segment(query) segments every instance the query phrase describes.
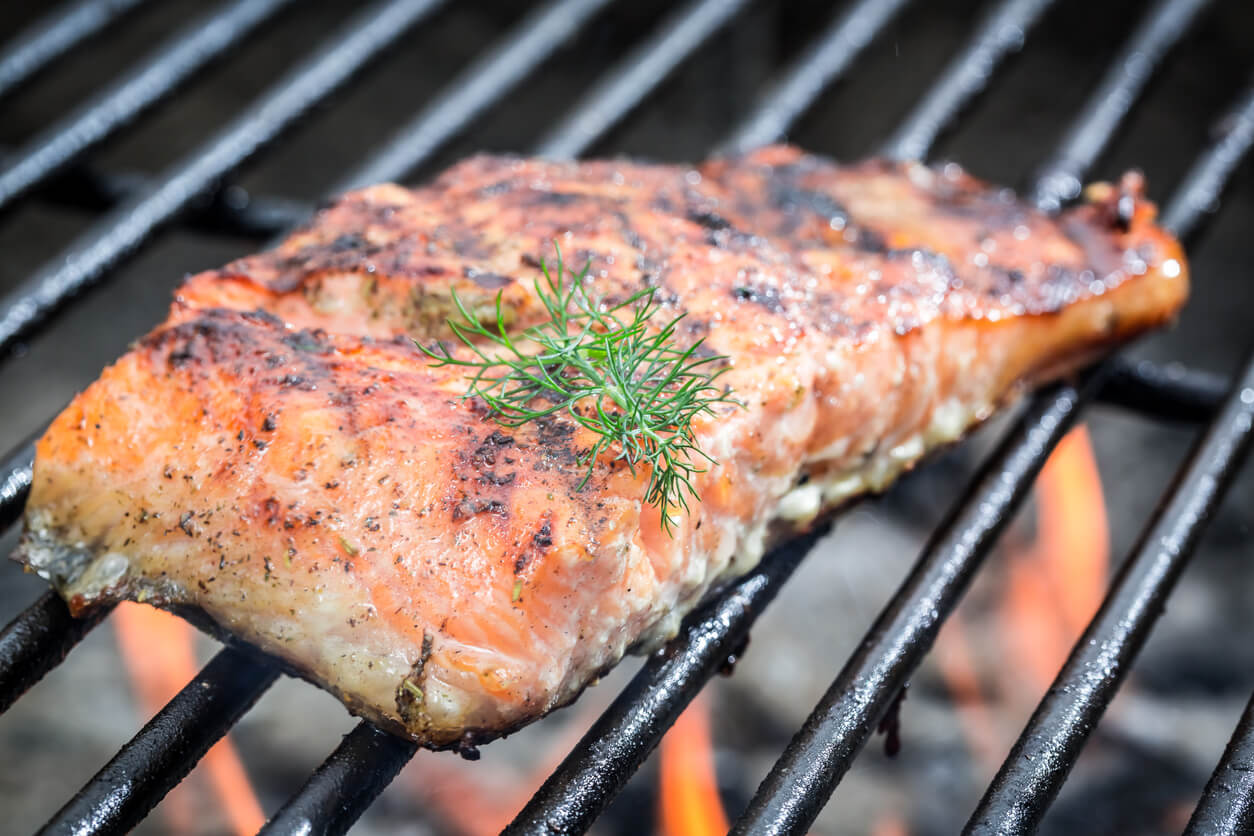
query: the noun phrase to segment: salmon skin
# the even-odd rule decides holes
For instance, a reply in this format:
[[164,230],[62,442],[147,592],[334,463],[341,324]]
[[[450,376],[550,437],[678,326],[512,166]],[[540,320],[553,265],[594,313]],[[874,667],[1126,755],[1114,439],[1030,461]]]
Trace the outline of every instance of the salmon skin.
[[[486,156],[469,159],[416,191],[386,184],[347,194],[275,249],[188,279],[166,319],[72,402],[39,441],[19,560],[54,584],[76,614],[123,598],[196,613],[220,632],[252,643],[339,697],[350,710],[430,748],[466,747],[500,736],[566,703],[627,652],[659,646],[712,587],[751,570],[779,530],[801,530],[852,496],[881,490],[933,448],[953,442],[1027,387],[1068,373],[1104,350],[1171,319],[1187,296],[1187,271],[1180,247],[1155,221],[1138,176],[1089,187],[1080,205],[1052,218],[949,165],[870,161],[845,167],[785,146],[690,167],[617,161],[565,162]],[[663,532],[658,508],[642,501],[648,474],[602,456],[581,490],[591,433],[561,414],[507,431],[467,391],[464,369],[435,366],[414,344],[446,340],[454,290],[474,316],[491,316],[498,293],[511,329],[544,319],[532,283],[557,242],[570,265],[589,265],[589,293],[612,302],[651,287],[666,319],[685,314],[675,339],[726,355],[725,382],[739,401],[693,423],[698,445],[716,461],[694,480],[700,500]]]

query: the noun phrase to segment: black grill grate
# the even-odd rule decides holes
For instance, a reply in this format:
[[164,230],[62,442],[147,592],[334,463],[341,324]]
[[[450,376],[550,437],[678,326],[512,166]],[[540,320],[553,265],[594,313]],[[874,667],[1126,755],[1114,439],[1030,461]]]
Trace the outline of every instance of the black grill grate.
[[578,156],[617,124],[678,66],[747,4],[744,0],[693,0],[664,20],[644,43],[603,76],[560,123],[538,143],[537,153],[560,158]]
[[6,159],[0,171],[0,210],[22,196],[166,97],[172,94],[197,71],[251,34],[254,30],[289,4],[292,0],[235,0],[231,4],[192,23],[137,67],[83,107],[55,122]]
[[1204,527],[1248,451],[1254,419],[1254,361],[1248,361],[1220,413],[1198,445],[1115,580],[1099,612],[1076,643],[1070,657],[1021,735],[968,825],[970,832],[1031,832],[1060,789],[1081,750],[1150,632]]
[[38,22],[14,39],[11,47],[0,50],[0,97],[5,95],[33,77],[57,59],[88,39],[100,33],[131,10],[141,4],[144,0],[81,0]]
[[[1069,385],[1058,385],[1035,396],[936,532],[919,560],[733,828],[740,833],[803,833],[925,655],[1052,450],[1088,403],[1101,399],[1158,419],[1210,423],[1114,583],[1105,603],[1042,702],[969,824],[969,832],[1031,832],[1047,809],[1142,643],[1249,444],[1254,416],[1254,364],[1247,363],[1234,386],[1214,374],[1111,359]],[[178,88],[182,81],[288,5],[282,0],[236,0],[178,35],[137,70],[0,163],[0,207],[41,185],[70,201],[110,208],[108,215],[0,303],[0,353],[36,332],[82,288],[105,280],[162,226],[180,217],[206,228],[269,236],[308,216],[309,206],[276,198],[236,200],[220,181],[441,5],[440,0],[388,0],[372,5],[208,142],[154,179],[72,169],[84,153]],[[582,832],[593,823],[704,684],[742,646],[753,623],[823,532],[812,532],[777,549],[755,570],[690,617],[665,653],[651,658],[508,828],[509,833]],[[279,668],[248,651],[225,649],[47,824],[47,833],[113,833],[132,828],[275,680]],[[550,0],[489,48],[336,189],[405,177],[523,82],[612,0]],[[1151,75],[1208,4],[1205,0],[1159,0],[1136,30],[1034,182],[1036,203],[1050,211],[1072,196],[1126,119]],[[747,0],[690,0],[605,74],[538,145],[544,154],[577,157],[620,123],[676,69],[749,5]],[[909,4],[907,0],[861,0],[840,11],[720,147],[739,150],[779,138]],[[1053,0],[1006,0],[996,5],[883,148],[891,156],[925,158],[937,139],[993,80],[996,67],[1019,47]],[[413,745],[361,723],[265,827],[271,833],[345,831],[416,751]],[[59,598],[49,592],[0,633],[0,709],[6,708],[68,653],[95,622],[73,621]],[[1187,239],[1198,230],[1254,139],[1254,93],[1245,91],[1164,212],[1164,223]],[[1,96],[139,3],[81,2],[36,25],[0,55]],[[1250,708],[1243,717],[1190,825],[1190,832],[1245,832],[1254,817],[1254,786],[1247,766],[1254,743]],[[12,525],[29,490],[32,447],[28,441],[0,460],[0,525]]]
[[1185,832],[1187,836],[1203,836],[1207,834],[1236,834],[1254,831],[1254,770],[1250,766],[1254,759],[1254,697],[1245,710],[1229,744],[1205,789]]
[[1048,211],[1057,211],[1064,202],[1079,196],[1083,179],[1126,119],[1132,106],[1165,55],[1182,37],[1199,11],[1210,4],[1210,0],[1161,0],[1138,28],[1111,63],[1110,69],[1083,107],[1080,114],[1067,132],[1057,151],[1045,164],[1036,176],[1032,197],[1037,206]]
[[11,351],[17,341],[29,335],[76,294],[103,279],[107,273],[149,240],[152,235],[259,149],[273,141],[311,107],[328,96],[396,42],[409,29],[440,6],[443,0],[389,0],[371,5],[334,38],[272,88],[228,126],[156,179],[151,185],[101,219],[58,257],[54,258],[0,302],[0,354]]
[[241,717],[277,678],[278,670],[268,661],[229,647],[222,650],[103,767],[40,831],[45,834],[122,833],[129,832]]

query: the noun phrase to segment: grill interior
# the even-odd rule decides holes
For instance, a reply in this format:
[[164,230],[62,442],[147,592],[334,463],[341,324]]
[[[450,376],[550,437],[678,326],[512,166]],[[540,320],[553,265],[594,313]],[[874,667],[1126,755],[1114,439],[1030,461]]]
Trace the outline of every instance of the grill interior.
[[[812,150],[848,159],[874,152],[961,160],[979,176],[1019,184],[1045,209],[1072,197],[1075,183],[1142,164],[1169,225],[1194,245],[1254,138],[1254,90],[1240,45],[1254,30],[1254,15],[1239,2],[1121,2],[1099,11],[1067,0],[928,4],[878,0],[825,4],[695,0],[674,6],[593,0],[553,0],[524,9],[508,4],[386,0],[368,5],[241,0],[217,6],[88,0],[49,10],[11,10],[0,69],[7,127],[0,127],[0,243],[7,255],[0,309],[0,390],[7,393],[0,519],[15,522],[29,482],[29,433],[166,310],[170,283],[185,271],[223,262],[304,219],[320,197],[370,180],[417,179],[472,151],[627,154],[686,160],[788,137]],[[843,667],[827,660],[834,682],[732,829],[745,833],[805,833],[933,644],[1056,443],[1090,404],[1106,402],[1146,421],[1196,424],[1193,452],[1150,462],[1125,488],[1145,530],[1122,532],[1115,551],[1128,555],[1104,604],[973,814],[970,832],[1030,832],[1040,823],[1148,634],[1241,461],[1254,421],[1254,367],[1232,350],[1250,344],[1240,319],[1226,310],[1244,276],[1213,269],[1249,252],[1240,235],[1217,236],[1232,252],[1194,251],[1195,291],[1171,354],[1159,340],[1030,399],[982,462],[957,459],[907,482],[948,480],[937,496],[961,495],[943,515],[913,569]],[[792,542],[691,618],[666,653],[651,657],[515,820],[509,833],[582,832],[604,811],[693,695],[742,647],[751,627],[819,539],[819,533]],[[268,661],[228,647],[47,824],[52,833],[122,832],[134,826],[278,677]],[[363,724],[354,729],[267,824],[267,832],[344,832],[414,754],[413,747]],[[0,594],[16,617],[0,635],[0,708],[6,708],[90,632],[37,584],[13,577]],[[1190,833],[1245,832],[1254,827],[1251,712],[1247,711],[1190,824]],[[1248,206],[1238,204],[1219,224],[1248,222]]]

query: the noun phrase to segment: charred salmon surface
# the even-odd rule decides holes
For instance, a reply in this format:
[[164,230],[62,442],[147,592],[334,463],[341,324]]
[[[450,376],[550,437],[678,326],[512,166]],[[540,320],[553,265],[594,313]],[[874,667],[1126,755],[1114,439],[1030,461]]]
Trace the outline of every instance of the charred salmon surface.
[[[345,195],[275,249],[187,279],[165,320],[75,399],[40,439],[18,560],[54,584],[76,614],[124,598],[195,614],[215,631],[250,642],[339,697],[351,711],[433,749],[464,746],[502,735],[566,703],[628,651],[658,647],[712,587],[751,570],[780,530],[800,530],[851,497],[881,490],[930,450],[953,442],[1027,388],[1073,371],[1109,348],[1170,320],[1187,297],[1187,269],[1178,243],[1157,226],[1138,177],[1090,186],[1079,205],[1051,218],[956,167],[875,161],[842,166],[787,146],[690,167],[618,161],[563,162],[483,155],[457,165],[423,188],[379,185]],[[566,413],[507,429],[468,392],[464,368],[436,364],[415,343],[465,351],[447,325],[458,297],[469,315],[495,321],[498,295],[505,326],[520,331],[544,318],[533,283],[557,244],[569,265],[588,266],[587,292],[610,305],[649,287],[666,321],[683,314],[674,341],[725,357],[719,382],[736,397],[693,420],[693,436],[713,462],[693,478],[699,500],[673,510],[669,531],[644,493],[649,474],[602,453],[587,480],[582,459],[597,440]]]

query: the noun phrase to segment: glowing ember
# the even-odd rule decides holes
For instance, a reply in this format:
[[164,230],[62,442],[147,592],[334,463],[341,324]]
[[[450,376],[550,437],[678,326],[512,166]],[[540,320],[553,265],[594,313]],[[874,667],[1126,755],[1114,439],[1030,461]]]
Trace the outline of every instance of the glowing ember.
[[660,832],[665,836],[721,836],[728,831],[729,825],[718,794],[709,721],[708,704],[704,696],[699,695],[677,720],[660,744]]
[[[137,697],[145,712],[154,714],[194,677],[198,668],[194,653],[194,631],[187,623],[177,617],[148,606],[122,603],[113,618],[121,652]],[[265,817],[241,762],[229,738],[225,737],[209,750],[202,763],[232,831],[237,834],[255,834],[264,823]],[[163,806],[171,832],[187,832],[197,829],[186,789],[189,785],[184,782],[168,795]],[[193,778],[202,772],[199,766],[192,774]]]

